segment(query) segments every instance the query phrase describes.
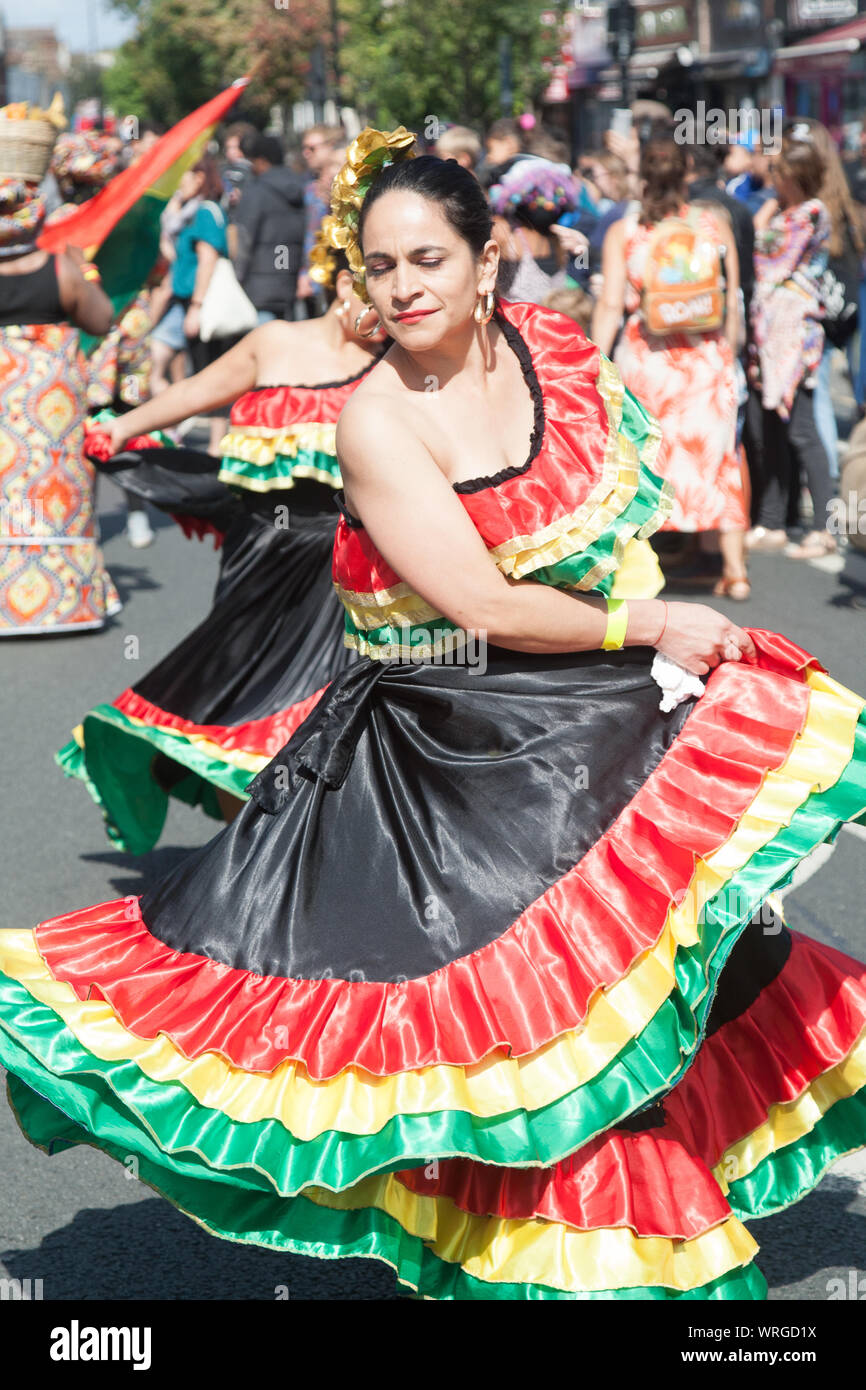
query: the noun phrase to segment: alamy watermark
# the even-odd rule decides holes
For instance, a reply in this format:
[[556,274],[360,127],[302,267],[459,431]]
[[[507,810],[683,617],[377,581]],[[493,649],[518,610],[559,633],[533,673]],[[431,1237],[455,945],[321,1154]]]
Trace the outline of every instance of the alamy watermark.
[[704,100],[698,100],[695,111],[680,109],[674,113],[674,138],[677,143],[690,145],[752,142],[755,148],[760,147],[777,154],[781,148],[783,113],[779,107],[741,107],[725,110],[708,106]]
[[828,505],[827,531],[835,535],[866,535],[866,496],[861,496],[853,490],[849,490],[847,497],[834,497]]
[[480,629],[453,629],[405,623],[391,629],[396,635],[394,640],[377,648],[377,656],[402,663],[465,667],[473,674],[485,674],[487,670],[487,633]]

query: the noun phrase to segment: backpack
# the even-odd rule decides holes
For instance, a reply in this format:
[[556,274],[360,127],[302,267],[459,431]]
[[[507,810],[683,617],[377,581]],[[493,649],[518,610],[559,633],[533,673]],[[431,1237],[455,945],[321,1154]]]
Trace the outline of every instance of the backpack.
[[861,276],[860,260],[847,227],[842,252],[839,257],[831,257],[825,270],[818,282],[818,291],[824,310],[822,324],[827,339],[832,347],[843,348],[859,327],[859,288]]
[[720,328],[724,321],[724,281],[720,248],[716,240],[699,227],[697,209],[690,209],[688,217],[668,217],[657,224],[650,238],[645,265],[641,303],[642,316],[647,332],[654,336],[666,336],[674,332],[705,333]]

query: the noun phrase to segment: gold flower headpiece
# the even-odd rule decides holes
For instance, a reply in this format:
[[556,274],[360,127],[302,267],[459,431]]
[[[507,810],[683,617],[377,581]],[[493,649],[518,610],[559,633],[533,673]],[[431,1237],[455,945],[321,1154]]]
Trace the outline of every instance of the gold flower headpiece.
[[345,243],[348,233],[331,213],[323,217],[309,256],[309,278],[326,288],[333,285],[339,264],[334,251],[345,249]]
[[364,198],[381,170],[391,164],[415,157],[415,134],[401,125],[390,133],[366,127],[349,146],[345,163],[333,181],[331,195],[331,222],[327,234],[330,246],[343,250],[355,280],[356,293],[364,300],[368,301],[364,275],[364,264],[358,241],[359,214]]

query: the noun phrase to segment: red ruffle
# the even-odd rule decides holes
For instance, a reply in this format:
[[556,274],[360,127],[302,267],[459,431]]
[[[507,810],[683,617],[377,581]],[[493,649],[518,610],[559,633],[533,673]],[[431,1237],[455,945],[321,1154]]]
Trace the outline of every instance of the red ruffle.
[[261,388],[244,393],[235,401],[230,413],[231,427],[236,430],[259,427],[285,430],[295,423],[336,423],[347,400],[373,365],[372,360],[370,367],[356,377],[337,385],[324,387],[285,385]]
[[[114,456],[111,444],[110,435],[100,427],[85,433],[84,446],[84,455],[104,463]],[[129,439],[124,446],[124,450],[136,451],[153,448],[161,448],[165,446],[158,440],[146,434]]]
[[197,724],[159,708],[129,688],[114,700],[113,704],[120,712],[140,720],[152,727],[167,728],[188,736],[198,736],[206,738],[226,751],[239,751],[270,757],[275,756],[309,714],[328,687],[323,687],[311,695],[291,706],[268,717],[230,726],[214,724]]
[[[515,537],[532,535],[577,510],[601,480],[611,427],[597,383],[601,354],[568,317],[541,305],[502,301],[502,315],[517,329],[530,352],[543,397],[545,420],[542,447],[527,471],[475,492],[459,494],[460,500],[489,550]],[[400,580],[361,529],[349,527],[341,517],[334,554],[334,579],[347,590],[360,594],[393,588]]]
[[484,1164],[459,1157],[396,1173],[397,1181],[421,1196],[445,1196],[465,1212],[519,1220],[543,1219],[581,1230],[629,1226],[639,1236],[690,1239],[730,1218],[730,1209],[707,1166],[687,1150],[683,1143],[660,1128],[639,1133],[611,1130],[552,1167],[519,1169]]
[[[724,663],[709,676],[707,687],[671,748],[617,820],[575,867],[547,890],[497,940],[425,977],[398,984],[262,977],[168,948],[153,937],[130,903],[107,904],[55,919],[37,928],[37,942],[52,972],[84,997],[94,990],[109,1000],[126,1027],[143,1037],[165,1032],[188,1057],[214,1049],[243,1069],[270,1071],[287,1057],[303,1061],[313,1077],[328,1078],[353,1064],[373,1074],[392,1074],[437,1063],[467,1065],[504,1046],[523,1056],[579,1025],[596,990],[619,979],[639,955],[658,941],[671,902],[683,898],[696,862],[726,842],[769,770],[781,766],[807,714],[809,693],[799,673],[792,678],[736,663]],[[810,658],[800,649],[780,638],[777,649],[795,669]],[[763,633],[753,633],[761,653]]]
[[712,1168],[725,1151],[765,1122],[771,1105],[794,1100],[819,1076],[848,1055],[866,1024],[866,966],[838,951],[793,932],[793,948],[780,974],[764,988],[750,1007],[705,1039],[690,1069],[664,1102],[670,1128]]
[[222,545],[225,538],[225,533],[217,529],[213,524],[198,517],[178,515],[171,513],[172,518],[179,526],[187,539],[196,538],[203,541],[207,535],[212,535],[214,539],[214,549],[219,549]]

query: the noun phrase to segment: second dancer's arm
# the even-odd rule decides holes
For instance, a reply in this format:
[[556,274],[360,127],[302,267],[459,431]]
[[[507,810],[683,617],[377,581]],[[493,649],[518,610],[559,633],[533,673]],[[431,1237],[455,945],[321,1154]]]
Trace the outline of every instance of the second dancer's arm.
[[120,452],[129,439],[178,424],[185,419],[228,405],[256,384],[258,360],[256,335],[261,332],[258,328],[251,331],[237,344],[200,372],[173,384],[146,402],[121,416],[105,427],[111,438],[113,453]]

